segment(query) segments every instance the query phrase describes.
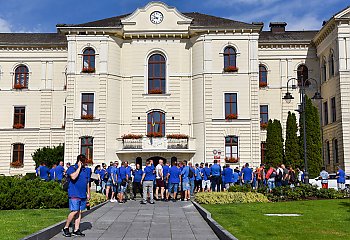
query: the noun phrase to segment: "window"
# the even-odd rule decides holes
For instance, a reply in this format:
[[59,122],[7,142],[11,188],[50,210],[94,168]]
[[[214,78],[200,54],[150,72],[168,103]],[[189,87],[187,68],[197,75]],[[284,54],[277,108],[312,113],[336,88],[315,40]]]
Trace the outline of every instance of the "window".
[[13,144],[13,148],[12,161],[11,165],[13,166],[17,166],[18,167],[23,166],[24,158],[24,144],[23,144],[17,143],[19,144]]
[[263,65],[259,65],[259,87],[266,87],[267,85],[267,70],[265,66]]
[[86,48],[83,53],[83,69],[82,71],[87,73],[91,73],[95,72],[95,51],[91,48]]
[[150,136],[159,136],[157,137],[165,136],[165,114],[159,111],[154,111],[147,114],[147,135]]
[[237,94],[235,93],[225,93],[225,118],[228,119],[235,119],[238,117],[237,114]]
[[327,125],[329,123],[328,118],[328,102],[324,102],[323,104],[324,110],[324,125]]
[[337,139],[333,139],[332,146],[333,144],[333,157],[334,163],[339,163],[338,148],[338,143]]
[[233,162],[235,159],[238,160],[238,137],[236,136],[226,136],[225,139],[225,160],[231,162]]
[[266,154],[266,142],[261,142],[261,162],[264,163]]
[[326,61],[327,60],[323,59],[321,73],[322,71],[322,79],[324,82],[327,81],[327,70]]
[[94,94],[92,93],[83,93],[82,96],[81,113],[81,118],[84,119],[92,119],[94,115]]
[[326,141],[326,147],[325,151],[327,151],[325,153],[326,161],[329,165],[330,163],[330,145],[329,141]]
[[261,125],[266,124],[267,124],[269,119],[268,114],[268,105],[260,105],[260,123]]
[[300,65],[297,70],[297,75],[298,85],[300,86],[304,83],[305,86],[308,86],[309,84],[309,82],[305,80],[309,79],[308,78],[308,70],[307,66],[304,65]]
[[15,70],[15,77],[14,88],[17,89],[28,88],[29,72],[28,68],[26,66],[20,65],[22,66],[18,66]]
[[336,117],[336,100],[334,96],[331,100],[331,106],[332,118],[332,122],[335,122],[337,118]]
[[224,69],[226,69],[230,67],[232,67],[236,68],[236,58],[237,54],[235,49],[232,47],[226,47],[224,50]]
[[332,50],[329,57],[329,77],[335,76],[334,75],[334,55]]
[[148,63],[148,93],[151,94],[165,94],[166,92],[166,61],[164,56],[160,54],[154,54],[149,58]]
[[14,107],[14,119],[13,128],[20,129],[25,127],[25,107]]
[[93,158],[93,138],[91,137],[82,137],[81,140],[81,154],[84,154],[89,162],[92,162]]

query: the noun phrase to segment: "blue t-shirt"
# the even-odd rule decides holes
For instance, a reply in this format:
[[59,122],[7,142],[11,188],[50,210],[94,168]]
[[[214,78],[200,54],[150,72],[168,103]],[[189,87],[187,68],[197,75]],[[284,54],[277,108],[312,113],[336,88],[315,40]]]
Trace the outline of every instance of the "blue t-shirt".
[[248,168],[250,167],[246,167],[244,168],[243,168],[242,172],[244,182],[245,181],[251,181],[252,179],[252,169]]
[[236,172],[234,172],[233,175],[233,183],[234,183],[238,182],[239,178],[239,174]]
[[208,180],[210,176],[211,171],[209,167],[205,167],[202,169],[203,179],[204,180]]
[[195,180],[200,181],[198,180],[202,180],[201,171],[201,169],[200,168],[196,168],[195,171],[195,176],[196,174],[195,179]]
[[188,178],[189,174],[189,170],[190,172],[189,166],[185,166],[182,171],[181,173],[182,177],[182,182],[189,182],[189,176]]
[[118,177],[118,183],[119,183],[123,182],[121,181],[127,178],[126,177],[127,172],[126,168],[122,166],[123,167],[118,168],[118,173],[117,171]]
[[227,183],[232,183],[233,181],[233,170],[229,167],[228,167],[223,170],[224,182]]
[[107,172],[110,179],[111,177],[111,171],[114,166],[110,166],[107,168]]
[[169,178],[169,183],[180,183],[180,178],[181,172],[179,168],[175,166],[172,166],[169,170],[170,177]]
[[339,176],[337,180],[337,183],[345,183],[345,172],[341,169],[338,170],[339,175],[337,176]]
[[[83,199],[87,198],[87,185],[90,181],[89,168],[82,167],[78,176],[74,181],[70,178],[69,182],[68,191],[68,196],[71,198],[78,198]],[[67,170],[67,175],[69,176],[73,173],[78,169],[78,165],[77,164],[72,166]]]
[[169,169],[170,169],[168,165],[164,165],[163,168],[163,174],[164,178],[168,175],[169,171]]
[[134,182],[139,182],[137,183],[141,182],[142,177],[143,173],[143,170],[141,169],[136,170],[138,169],[136,169],[133,173],[134,178]]
[[60,181],[63,179],[64,172],[64,168],[60,165],[58,165],[55,169],[56,178],[59,182]]
[[115,183],[117,183],[118,173],[118,168],[113,166],[109,168],[110,174],[109,173],[110,179],[114,180]]
[[216,176],[216,177],[220,176],[221,167],[217,164],[213,164],[211,167],[211,172],[212,176]]
[[195,179],[195,169],[191,167],[190,168],[190,172],[191,170],[193,174],[191,178],[189,178],[190,181],[194,181]]
[[124,169],[126,169],[126,173],[130,179],[131,177],[131,167],[129,166]]
[[45,166],[40,166],[39,168],[40,174],[40,178],[45,180],[48,181],[49,179],[49,172],[50,172],[49,168],[48,168]]
[[154,179],[154,167],[152,167],[153,165],[151,166],[146,166],[144,170],[144,172],[145,176],[144,181],[153,181]]
[[106,181],[104,178],[107,173],[107,170],[103,168],[99,171],[100,178],[102,181]]
[[55,180],[56,178],[55,172],[55,168],[51,168],[49,172],[50,174],[50,180]]

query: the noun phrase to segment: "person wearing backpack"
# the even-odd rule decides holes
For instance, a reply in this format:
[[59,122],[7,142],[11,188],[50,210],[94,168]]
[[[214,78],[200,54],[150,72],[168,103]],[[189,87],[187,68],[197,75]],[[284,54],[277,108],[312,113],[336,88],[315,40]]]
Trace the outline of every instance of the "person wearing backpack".
[[276,171],[276,175],[275,180],[276,187],[278,187],[282,186],[283,173],[283,169],[279,166]]
[[266,174],[267,184],[268,182],[268,188],[271,193],[273,191],[271,190],[275,188],[275,179],[277,175],[276,169],[272,167],[270,167],[270,168]]
[[291,188],[294,188],[295,187],[296,179],[296,174],[293,168],[292,167],[291,165],[289,168],[289,174],[288,172],[289,178],[289,183]]

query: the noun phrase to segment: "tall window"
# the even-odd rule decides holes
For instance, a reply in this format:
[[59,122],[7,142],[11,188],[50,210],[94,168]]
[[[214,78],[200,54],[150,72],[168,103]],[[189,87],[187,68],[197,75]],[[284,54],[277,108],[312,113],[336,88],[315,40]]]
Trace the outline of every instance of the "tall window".
[[14,119],[13,128],[19,129],[20,128],[24,128],[25,126],[25,107],[14,107]]
[[84,119],[93,118],[94,112],[94,94],[92,93],[83,93],[82,95],[81,112],[81,117]]
[[147,114],[147,135],[158,136],[165,136],[165,114],[159,111],[154,111]]
[[326,161],[329,165],[330,163],[330,145],[329,141],[326,141],[326,145],[324,146],[326,146],[325,153]]
[[266,154],[266,142],[261,142],[261,162],[264,163]]
[[236,58],[237,54],[235,48],[231,47],[226,47],[224,50],[224,68],[232,67],[236,67]]
[[83,72],[85,72],[90,73],[95,72],[95,51],[91,48],[86,48],[83,53]]
[[237,118],[237,94],[235,93],[225,93],[225,118],[228,119],[233,119]]
[[154,54],[149,58],[148,63],[148,93],[151,94],[165,94],[166,92],[166,61],[164,56],[160,54]]
[[297,74],[298,84],[300,87],[304,81],[305,86],[307,86],[310,84],[306,81],[308,78],[308,70],[307,66],[303,65],[300,65],[297,70]]
[[327,125],[329,123],[328,116],[328,102],[324,102],[323,104],[324,112],[324,125]]
[[263,124],[267,124],[269,119],[268,114],[268,105],[260,105],[260,122],[261,126]]
[[322,65],[321,69],[322,67],[321,72],[322,70],[322,79],[324,82],[327,81],[327,68],[326,64],[327,66],[326,61],[327,60],[323,59]]
[[331,100],[331,104],[332,118],[332,122],[335,122],[337,118],[336,115],[336,99],[334,96]]
[[236,136],[226,136],[225,139],[225,158],[228,159],[238,159],[238,137]]
[[267,70],[265,66],[260,64],[259,67],[259,86],[262,87],[266,87],[267,85]]
[[329,77],[335,76],[334,75],[334,55],[332,50],[329,57]]
[[339,163],[338,147],[338,141],[337,139],[333,139],[332,143],[333,147],[333,157],[334,163]]
[[15,77],[14,88],[17,89],[28,88],[29,72],[28,68],[26,66],[20,65],[22,66],[18,66],[15,70]]
[[13,150],[12,159],[12,163],[16,163],[16,166],[20,166],[23,165],[24,159],[24,144],[19,144],[13,144]]
[[81,154],[84,154],[89,161],[92,161],[93,159],[93,138],[91,137],[82,137],[81,140]]

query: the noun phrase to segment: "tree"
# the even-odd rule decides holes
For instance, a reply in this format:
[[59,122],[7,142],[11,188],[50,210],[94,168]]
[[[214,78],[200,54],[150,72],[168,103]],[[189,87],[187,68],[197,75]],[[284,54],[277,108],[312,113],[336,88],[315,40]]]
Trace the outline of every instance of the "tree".
[[280,121],[275,119],[276,120],[269,120],[267,128],[266,150],[265,160],[264,163],[268,166],[273,166],[275,167],[283,162],[283,146],[282,127]]
[[[321,170],[323,164],[322,155],[322,144],[321,135],[320,122],[318,110],[312,103],[311,99],[306,96],[305,98],[306,102],[305,110],[306,132],[307,158],[309,177],[313,178],[318,176]],[[303,113],[300,118],[300,156],[304,157],[304,148],[303,117]]]
[[298,129],[297,123],[296,121],[296,117],[294,113],[288,112],[288,116],[286,126],[286,131],[285,152],[285,157],[284,164],[287,166],[291,166],[295,169],[296,167],[300,167],[302,166],[302,162],[300,157],[299,140],[297,135]]
[[53,164],[57,164],[61,161],[64,161],[64,145],[61,145],[60,143],[60,145],[52,147],[53,148],[47,147],[45,147],[37,149],[32,155],[32,157],[36,164],[36,168],[37,167],[41,164],[44,163],[48,166],[47,167],[51,168]]

